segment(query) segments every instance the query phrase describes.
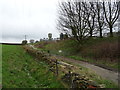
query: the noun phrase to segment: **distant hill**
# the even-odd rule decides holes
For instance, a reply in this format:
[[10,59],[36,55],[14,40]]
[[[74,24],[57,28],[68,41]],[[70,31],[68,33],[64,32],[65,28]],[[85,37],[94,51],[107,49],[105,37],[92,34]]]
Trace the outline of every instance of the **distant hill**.
[[0,44],[7,45],[23,45],[20,43],[0,43]]

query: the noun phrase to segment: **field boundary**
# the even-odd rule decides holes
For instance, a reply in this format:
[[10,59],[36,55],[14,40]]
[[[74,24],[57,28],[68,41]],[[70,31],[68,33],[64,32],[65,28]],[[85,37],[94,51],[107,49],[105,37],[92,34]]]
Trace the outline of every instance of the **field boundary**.
[[23,45],[20,43],[0,43],[0,44],[5,45]]
[[[40,59],[44,61],[48,64],[50,68],[49,70],[53,72],[55,75],[56,76],[61,80],[62,80],[64,84],[65,84],[70,88],[91,88],[91,87],[96,88],[100,88],[102,87],[98,84],[94,84],[95,81],[92,81],[84,75],[82,75],[75,71],[73,70],[78,70],[76,71],[80,70],[79,67],[75,66],[72,65],[66,62],[62,62],[64,61],[58,59],[55,57],[48,54],[44,52],[39,50],[32,45],[25,45],[23,48],[30,54],[34,56],[39,60],[40,60]],[[84,83],[81,83],[82,82]],[[82,84],[79,84],[80,83]]]

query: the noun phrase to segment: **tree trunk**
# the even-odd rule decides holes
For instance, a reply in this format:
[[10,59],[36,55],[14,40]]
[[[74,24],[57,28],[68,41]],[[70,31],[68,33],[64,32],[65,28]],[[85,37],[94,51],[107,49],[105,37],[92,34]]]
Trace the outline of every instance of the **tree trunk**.
[[90,37],[92,37],[92,32],[94,31],[90,30]]
[[100,31],[100,38],[104,37],[102,35],[102,29],[103,28],[99,27]]
[[113,37],[112,25],[110,25],[109,29],[110,27],[110,37]]

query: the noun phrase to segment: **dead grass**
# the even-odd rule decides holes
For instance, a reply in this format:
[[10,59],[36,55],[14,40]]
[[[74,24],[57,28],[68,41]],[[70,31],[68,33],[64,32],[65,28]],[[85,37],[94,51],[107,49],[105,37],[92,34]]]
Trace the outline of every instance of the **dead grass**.
[[95,44],[97,45],[90,46],[86,48],[85,48],[81,51],[81,55],[84,57],[88,57],[93,59],[97,61],[97,60],[101,60],[113,62],[118,62],[118,57],[119,57],[118,53],[119,55],[118,46],[118,42],[116,41],[114,42],[106,42]]

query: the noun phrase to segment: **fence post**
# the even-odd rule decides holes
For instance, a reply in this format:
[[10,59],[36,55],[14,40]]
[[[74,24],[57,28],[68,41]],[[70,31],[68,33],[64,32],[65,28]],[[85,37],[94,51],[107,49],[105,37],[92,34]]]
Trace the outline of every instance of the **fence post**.
[[73,88],[73,84],[72,75],[71,71],[68,72],[70,77],[69,79],[70,83],[70,88]]
[[58,77],[58,67],[57,58],[55,64],[56,62],[56,74]]
[[51,56],[49,49],[48,51],[47,51],[49,56]]

